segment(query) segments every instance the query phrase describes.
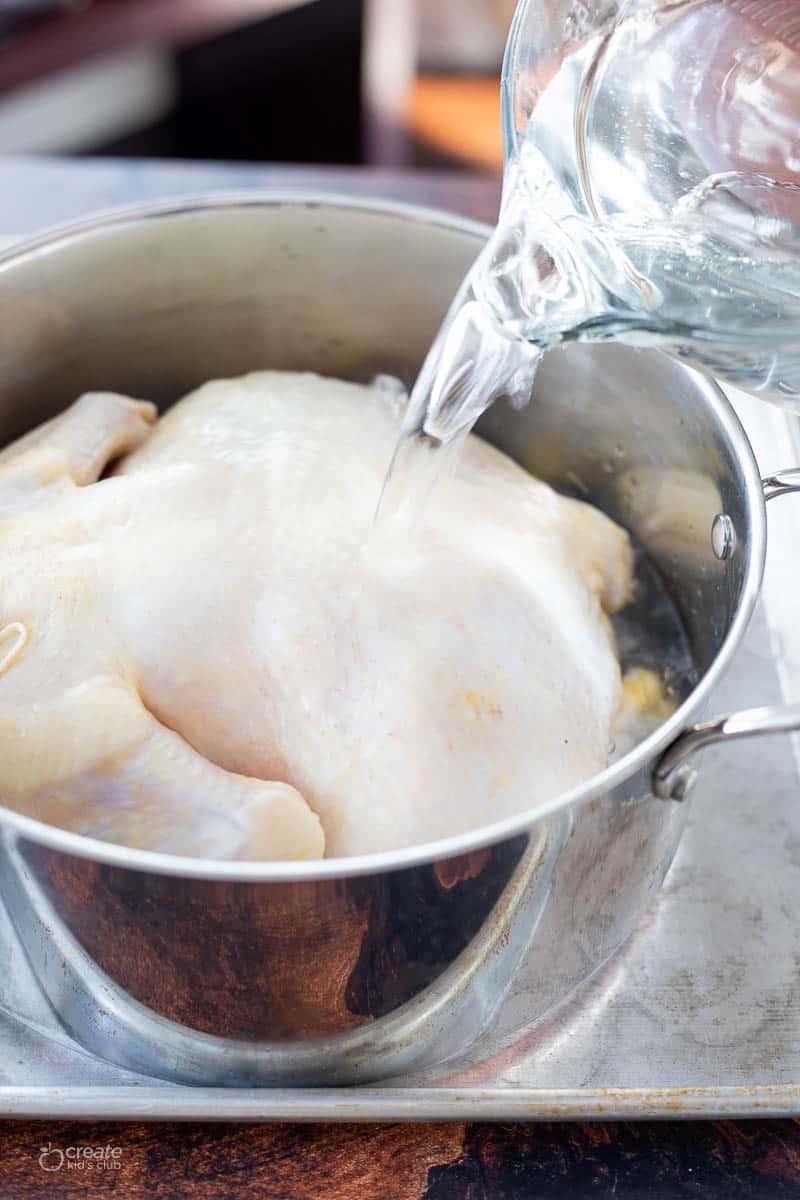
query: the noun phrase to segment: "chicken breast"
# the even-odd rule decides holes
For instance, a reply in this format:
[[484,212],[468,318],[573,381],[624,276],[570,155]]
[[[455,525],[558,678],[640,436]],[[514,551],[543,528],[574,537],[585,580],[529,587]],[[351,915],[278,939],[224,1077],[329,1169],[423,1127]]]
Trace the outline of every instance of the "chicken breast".
[[[421,843],[507,817],[575,786],[605,766],[622,684],[607,614],[625,603],[631,588],[631,552],[626,534],[593,507],[559,496],[478,438],[469,438],[456,468],[441,476],[415,521],[372,521],[399,424],[388,399],[368,388],[306,374],[260,373],[201,386],[156,422],[153,406],[112,394],[94,393],[0,455],[0,801],[55,825],[125,845],[216,858],[291,859],[358,854]],[[107,463],[122,457],[113,475],[99,479]]]

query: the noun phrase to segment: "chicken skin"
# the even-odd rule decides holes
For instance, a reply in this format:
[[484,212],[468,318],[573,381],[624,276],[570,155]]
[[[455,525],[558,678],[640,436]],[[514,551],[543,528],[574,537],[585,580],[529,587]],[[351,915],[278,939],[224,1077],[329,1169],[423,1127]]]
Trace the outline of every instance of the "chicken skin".
[[453,835],[528,809],[582,782],[607,764],[612,723],[621,701],[620,671],[607,615],[627,602],[633,580],[628,536],[594,507],[558,495],[480,439],[470,436],[455,468],[441,475],[416,520],[373,523],[376,503],[396,440],[398,422],[389,400],[374,389],[311,375],[264,372],[204,385],[157,420],[153,405],[108,393],[92,393],[0,454],[0,803],[52,824],[126,846],[218,859],[294,860],[382,851]]

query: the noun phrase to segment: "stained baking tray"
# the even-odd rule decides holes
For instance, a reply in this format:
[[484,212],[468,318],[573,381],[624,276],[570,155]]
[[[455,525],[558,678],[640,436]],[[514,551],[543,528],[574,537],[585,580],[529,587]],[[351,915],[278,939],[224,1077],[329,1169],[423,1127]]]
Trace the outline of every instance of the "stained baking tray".
[[[566,1002],[533,1025],[526,1017],[542,982],[523,964],[491,1030],[467,1054],[444,1065],[369,1087],[332,1089],[251,1089],[187,1088],[136,1075],[85,1053],[63,1030],[37,986],[5,912],[0,907],[0,1113],[5,1116],[192,1120],[401,1120],[732,1116],[800,1114],[800,758],[795,740],[787,737],[706,753],[688,829],[660,897],[623,950]],[[770,505],[768,567],[763,598],[747,639],[716,701],[719,711],[781,701],[800,702],[800,622],[796,621],[797,572],[793,565],[800,542],[800,501],[789,499]],[[765,473],[800,464],[800,427],[794,419],[746,397],[735,397]]]

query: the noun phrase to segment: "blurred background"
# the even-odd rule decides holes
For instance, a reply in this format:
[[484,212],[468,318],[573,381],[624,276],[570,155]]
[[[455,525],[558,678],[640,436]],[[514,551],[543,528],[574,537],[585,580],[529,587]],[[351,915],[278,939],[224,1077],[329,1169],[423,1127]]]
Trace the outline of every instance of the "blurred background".
[[352,165],[460,167],[499,173],[502,155],[499,108],[499,71],[514,0],[0,0],[0,154],[129,156]]

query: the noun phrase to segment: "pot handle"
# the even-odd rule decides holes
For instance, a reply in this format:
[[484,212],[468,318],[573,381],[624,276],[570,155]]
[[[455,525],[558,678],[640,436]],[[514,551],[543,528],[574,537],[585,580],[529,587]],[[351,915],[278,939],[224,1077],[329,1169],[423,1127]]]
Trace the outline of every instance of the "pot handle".
[[[654,768],[652,781],[654,794],[661,799],[680,801],[686,798],[697,777],[697,772],[689,763],[696,752],[715,744],[751,737],[800,731],[800,704],[784,707],[773,706],[746,710],[692,726],[681,733],[662,755]],[[781,496],[800,492],[800,469],[789,469],[762,479],[765,500],[769,501]],[[719,529],[715,521],[715,549],[720,557],[726,557],[729,548],[726,544],[724,524]]]

